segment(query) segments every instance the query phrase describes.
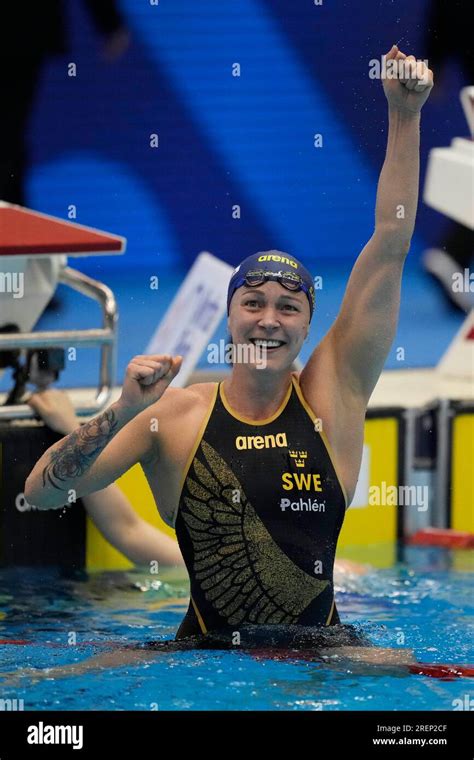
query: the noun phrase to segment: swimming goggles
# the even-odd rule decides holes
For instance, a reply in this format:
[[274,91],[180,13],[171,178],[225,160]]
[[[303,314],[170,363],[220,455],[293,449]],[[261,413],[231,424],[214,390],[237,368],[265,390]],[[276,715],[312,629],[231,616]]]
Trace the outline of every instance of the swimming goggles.
[[246,275],[241,277],[235,284],[235,289],[245,284],[250,287],[255,287],[264,284],[267,279],[276,279],[282,286],[291,291],[296,292],[302,290],[311,300],[314,307],[314,288],[308,285],[302,277],[294,272],[281,270],[277,272],[262,270],[249,270]]

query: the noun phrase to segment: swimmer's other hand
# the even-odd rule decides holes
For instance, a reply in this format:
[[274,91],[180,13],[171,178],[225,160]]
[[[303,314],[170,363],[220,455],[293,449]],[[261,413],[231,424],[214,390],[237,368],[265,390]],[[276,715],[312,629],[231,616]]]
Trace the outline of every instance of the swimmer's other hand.
[[130,362],[127,367],[121,395],[117,403],[127,409],[139,413],[158,400],[181,368],[183,357],[179,355],[175,357],[168,355],[136,355]]
[[61,434],[66,435],[78,428],[81,421],[77,418],[73,404],[68,395],[65,391],[54,388],[47,388],[47,389],[35,391],[25,401],[39,416],[49,428]]

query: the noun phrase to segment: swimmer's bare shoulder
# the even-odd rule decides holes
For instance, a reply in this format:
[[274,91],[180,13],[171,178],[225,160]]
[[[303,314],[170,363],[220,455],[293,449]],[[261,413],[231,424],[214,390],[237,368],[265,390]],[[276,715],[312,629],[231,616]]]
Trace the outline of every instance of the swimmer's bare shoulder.
[[202,425],[209,410],[216,387],[214,382],[192,384],[184,388],[168,388],[160,399],[147,409],[147,417],[151,427],[153,423],[157,433],[153,437],[153,445],[149,455],[140,463],[143,469],[162,519],[170,526],[174,527],[183,477]]
[[152,459],[156,459],[157,455],[165,453],[175,443],[179,446],[184,443],[183,448],[187,448],[184,442],[189,435],[198,430],[211,402],[212,395],[216,385],[214,382],[198,383],[182,388],[168,388],[160,399],[147,409],[150,423],[156,418],[156,427],[158,434],[155,439],[155,445],[151,455]]

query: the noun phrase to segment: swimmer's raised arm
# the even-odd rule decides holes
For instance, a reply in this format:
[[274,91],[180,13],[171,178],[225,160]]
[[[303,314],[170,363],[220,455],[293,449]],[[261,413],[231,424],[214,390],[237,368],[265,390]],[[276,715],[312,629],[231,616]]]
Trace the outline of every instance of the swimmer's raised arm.
[[167,355],[138,355],[132,359],[127,368],[120,398],[103,412],[75,430],[49,448],[39,460],[27,479],[24,490],[26,501],[40,509],[54,509],[73,503],[82,496],[102,489],[113,482],[137,462],[143,462],[154,456],[154,436],[148,408],[159,400],[180,369],[182,356],[174,357]]
[[303,370],[310,385],[312,375],[323,355],[329,359],[347,403],[352,399],[365,408],[380,375],[396,333],[400,302],[401,279],[404,263],[409,250],[415,222],[418,199],[419,171],[420,111],[433,86],[433,74],[424,62],[402,53],[394,45],[385,58],[387,76],[383,80],[383,89],[388,102],[389,122],[387,150],[378,185],[376,204],[374,233],[355,262],[337,319]]

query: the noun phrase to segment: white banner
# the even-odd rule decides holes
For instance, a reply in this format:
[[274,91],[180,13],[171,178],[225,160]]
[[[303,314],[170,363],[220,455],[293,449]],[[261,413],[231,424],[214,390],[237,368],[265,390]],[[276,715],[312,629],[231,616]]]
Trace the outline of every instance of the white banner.
[[171,384],[174,387],[183,387],[197,364],[202,353],[207,347],[226,310],[228,284],[232,273],[233,267],[207,252],[202,252],[198,256],[183,282],[165,315],[152,337],[144,353],[149,354],[158,354],[183,355],[183,362],[180,371]]
[[442,375],[462,379],[467,379],[474,383],[474,309],[472,309],[468,315],[446,351],[441,358],[436,368]]

